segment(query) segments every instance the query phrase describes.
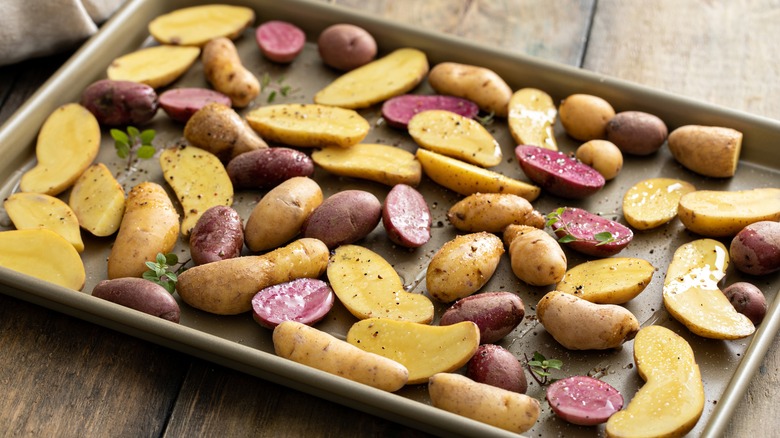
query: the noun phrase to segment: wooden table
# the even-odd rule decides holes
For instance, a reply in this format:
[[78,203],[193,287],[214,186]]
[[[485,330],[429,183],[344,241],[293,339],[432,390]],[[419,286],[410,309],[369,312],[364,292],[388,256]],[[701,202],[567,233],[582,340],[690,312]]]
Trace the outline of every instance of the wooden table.
[[[421,432],[237,372],[0,294],[0,435],[13,436],[101,437],[106,436],[422,436]],[[780,4],[770,0],[734,0],[726,2],[663,0],[628,1],[614,0],[382,0],[370,2],[359,0],[330,0],[338,4],[488,44],[603,73],[733,108],[780,120],[780,97],[776,83],[780,66],[780,26],[776,26]],[[733,419],[727,436],[777,436],[780,424],[774,407],[779,401],[780,340],[773,345]],[[4,122],[67,58],[66,54],[28,61],[0,69],[0,122]]]

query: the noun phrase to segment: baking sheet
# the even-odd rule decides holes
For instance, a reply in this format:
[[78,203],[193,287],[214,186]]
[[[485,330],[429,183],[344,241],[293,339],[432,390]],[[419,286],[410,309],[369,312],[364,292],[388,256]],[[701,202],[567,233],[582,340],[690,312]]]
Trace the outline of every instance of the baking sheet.
[[[736,178],[725,180],[702,178],[678,166],[665,148],[651,157],[628,157],[622,174],[591,199],[571,203],[543,194],[533,206],[544,213],[563,205],[579,206],[620,221],[620,202],[625,191],[636,182],[649,177],[679,177],[703,189],[733,190],[776,185],[780,177],[780,149],[773,147],[780,135],[779,122],[724,109],[565,66],[498,51],[442,35],[432,34],[325,4],[300,1],[249,1],[235,3],[255,7],[258,23],[271,19],[285,19],[303,27],[310,39],[330,23],[350,22],[363,26],[375,36],[383,53],[402,46],[418,47],[427,53],[431,64],[447,60],[482,65],[497,71],[515,89],[531,86],[546,90],[557,101],[574,92],[597,94],[610,101],[617,110],[643,110],[659,115],[671,129],[682,124],[706,124],[728,126],[745,132],[743,156]],[[180,327],[88,296],[92,286],[105,277],[105,260],[112,241],[88,237],[84,232],[88,278],[83,293],[75,293],[0,268],[2,292],[344,404],[441,435],[500,435],[506,432],[430,407],[425,386],[408,387],[396,394],[383,393],[273,356],[269,331],[256,324],[248,314],[228,317],[211,315],[183,305]],[[658,269],[645,292],[626,306],[645,324],[661,324],[674,330],[690,341],[702,370],[706,395],[705,412],[691,435],[720,436],[731,413],[777,331],[778,304],[774,298],[780,286],[780,275],[752,279],[773,303],[765,322],[753,337],[736,341],[714,341],[696,337],[670,318],[662,306],[661,285],[671,255],[679,245],[695,238],[676,221],[655,231],[637,233],[633,243],[619,255],[645,258]],[[81,90],[93,81],[105,77],[105,68],[113,58],[151,43],[145,28],[149,20],[161,13],[200,2],[137,0],[130,2],[0,129],[0,151],[6,159],[0,166],[0,195],[4,197],[14,190],[22,171],[33,164],[34,141],[41,123],[58,105],[78,100]],[[642,383],[633,366],[631,341],[617,352],[569,352],[563,349],[530,317],[500,343],[521,358],[536,351],[565,361],[561,376],[593,373],[619,389],[628,401]],[[433,210],[433,240],[418,250],[400,250],[389,243],[381,226],[360,243],[383,254],[396,267],[410,291],[423,294],[425,266],[441,244],[456,235],[446,219],[447,208],[461,197],[426,180],[419,187]],[[268,63],[259,54],[250,28],[237,43],[244,64],[258,76],[268,73],[272,79],[293,87],[288,97],[277,96],[274,103],[311,102],[311,96],[338,75],[321,64],[312,43],[289,68]],[[135,171],[125,172],[125,161],[116,157],[110,136],[105,130],[99,160],[108,164],[128,190],[140,177],[163,183],[156,160],[139,162]],[[535,303],[549,288],[531,288],[513,277],[506,256],[485,290],[511,290],[525,301],[527,314],[533,316]],[[528,436],[602,436],[604,427],[575,427],[555,418],[543,402],[543,414]],[[366,142],[388,143],[413,151],[417,147],[407,135],[384,125],[377,108],[361,111],[373,127]],[[333,177],[318,169],[315,177],[327,195],[349,188],[369,190],[382,200],[390,188],[354,179]],[[496,169],[510,176],[526,180],[513,158],[513,143],[501,119],[488,128],[503,147],[505,159]],[[181,126],[169,121],[161,111],[150,126],[159,132],[154,144],[159,148],[181,141]],[[342,337],[355,318],[339,305],[317,327]],[[244,220],[263,193],[258,191],[237,192],[235,206]],[[198,63],[173,86],[206,86]],[[578,144],[568,139],[558,123],[556,133],[561,151],[573,151]],[[542,399],[544,391],[529,378],[529,395]],[[570,267],[586,259],[568,250]],[[180,241],[177,249],[181,259],[187,259],[185,242]],[[727,277],[728,284],[742,278],[732,268]],[[425,83],[414,92],[431,93]],[[265,105],[265,93],[253,105]]]

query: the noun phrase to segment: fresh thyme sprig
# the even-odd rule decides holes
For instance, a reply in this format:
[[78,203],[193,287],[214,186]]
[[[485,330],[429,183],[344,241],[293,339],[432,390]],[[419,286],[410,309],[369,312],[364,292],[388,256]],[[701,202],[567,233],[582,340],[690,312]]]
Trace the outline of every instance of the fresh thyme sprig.
[[140,131],[136,128],[132,126],[128,126],[126,132],[119,129],[111,129],[110,134],[114,140],[118,157],[128,159],[128,170],[132,165],[134,153],[139,159],[148,159],[154,156],[156,150],[152,144],[157,131],[150,129]]
[[154,262],[150,261],[144,262],[149,269],[143,273],[142,277],[147,280],[151,281],[164,287],[170,293],[174,293],[176,283],[178,280],[178,275],[183,269],[186,262],[181,264],[178,269],[171,269],[179,263],[178,257],[172,253],[166,254],[158,253]]
[[278,78],[272,82],[270,75],[266,72],[263,76],[261,82],[261,88],[264,92],[267,88],[271,90],[267,97],[267,103],[273,103],[277,96],[278,95],[285,97],[289,95],[292,91],[296,91],[290,85],[284,83],[285,79],[283,76]]
[[538,352],[534,352],[532,360],[529,360],[525,354],[526,364],[533,378],[542,386],[553,382],[558,379],[551,378],[550,369],[560,370],[563,364],[562,360],[555,359],[547,359],[545,356]]

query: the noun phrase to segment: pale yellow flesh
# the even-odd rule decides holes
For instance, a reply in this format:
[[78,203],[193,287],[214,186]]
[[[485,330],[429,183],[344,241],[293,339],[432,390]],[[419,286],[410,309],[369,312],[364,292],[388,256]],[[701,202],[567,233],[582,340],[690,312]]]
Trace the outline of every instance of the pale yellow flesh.
[[73,210],[81,227],[96,236],[103,237],[114,234],[119,228],[125,209],[125,194],[124,190],[105,165],[101,163],[96,163],[88,168],[75,183],[71,191],[68,203]]
[[107,75],[109,79],[131,81],[146,84],[155,89],[168,85],[184,74],[197,59],[200,54],[200,49],[196,47],[162,45],[141,49],[114,59],[107,69]]
[[737,191],[710,191],[700,190],[686,194],[680,200],[678,208],[678,216],[687,229],[695,233],[709,237],[726,237],[735,235],[744,227],[757,221],[780,221],[780,188],[756,188],[756,189]]
[[718,282],[724,277],[729,264],[729,257],[726,247],[720,242],[710,239],[700,239],[683,245],[676,250],[667,272],[663,288],[663,299],[666,308],[672,316],[694,333],[700,336],[715,339],[739,339],[750,335],[756,330],[753,324],[745,315],[738,313],[726,297],[718,287]]
[[86,276],[84,265],[78,253],[71,243],[58,234],[48,229],[25,229],[0,232],[0,266],[46,281],[71,289],[78,290],[83,288]]
[[176,10],[153,19],[148,26],[149,33],[158,41],[163,44],[167,44],[187,46],[202,46],[210,40],[219,37],[228,37],[233,38],[237,36],[248,26],[254,22],[254,11],[250,8],[216,4],[184,8]]
[[315,94],[314,103],[353,109],[366,108],[395,96],[403,94],[413,89],[424,79],[430,68],[425,54],[420,50],[409,48],[400,48],[381,58],[346,73]]
[[46,120],[42,126],[37,139],[36,148],[37,165],[23,175],[20,182],[20,191],[42,193],[55,196],[70,187],[96,157],[100,146],[101,133],[99,124],[93,114],[81,105],[73,103],[58,107]]
[[232,183],[223,164],[214,154],[193,146],[167,148],[162,152],[159,159],[165,180],[173,189],[182,207],[184,215],[181,226],[181,233],[186,236],[190,234],[197,221],[207,209],[217,205],[232,206],[234,192]]
[[84,244],[81,237],[78,220],[72,209],[65,203],[58,198],[43,194],[19,192],[11,195],[5,200],[3,205],[8,215],[17,229],[26,229],[43,228],[53,231],[67,240],[79,252],[84,251]]
[[673,220],[677,215],[678,206],[681,196],[696,190],[692,184],[681,180],[669,178],[652,178],[639,182],[630,188],[623,197],[622,206],[624,217],[630,226],[638,230],[649,230],[660,226]]
[[558,150],[553,128],[556,120],[557,112],[555,105],[550,95],[541,90],[533,88],[524,88],[514,92],[509,102],[507,119],[510,132],[517,145],[533,145],[552,150]]
[[639,374],[647,382],[633,397],[626,408],[610,417],[606,426],[607,436],[617,438],[662,437],[679,437],[684,435],[694,427],[702,413],[704,405],[704,393],[702,379],[690,345],[681,337],[670,330],[660,326],[649,326],[639,331],[634,341],[634,356]]
[[418,145],[426,149],[482,167],[492,167],[498,165],[502,159],[501,149],[497,141],[479,122],[452,112],[443,110],[427,110],[417,114],[408,122],[408,132]]
[[445,243],[433,256],[428,266],[426,274],[426,287],[429,294],[438,301],[449,302],[474,294],[488,282],[497,268],[504,250],[503,242],[495,234],[484,232],[480,232],[458,236]]
[[251,127],[265,140],[300,147],[322,147],[333,146],[350,147],[362,141],[368,133],[370,127],[368,121],[353,110],[317,104],[283,104],[260,107],[246,114],[246,119]]
[[427,382],[428,378],[439,372],[451,372],[466,364],[475,353],[479,343],[480,334],[477,325],[470,321],[466,321],[447,326],[434,326],[381,318],[370,318],[355,323],[347,333],[347,341],[363,350],[381,355],[404,365],[409,371],[408,385]]
[[556,290],[572,294],[591,302],[602,304],[624,304],[637,296],[645,289],[652,279],[655,268],[649,261],[636,258],[613,257],[588,261],[580,264],[568,270],[561,281],[556,286]]
[[323,148],[312,153],[311,157],[315,164],[336,175],[365,179],[391,186],[398,184],[405,184],[416,187],[420,182],[422,174],[421,166],[412,153],[394,146],[379,144],[371,144],[361,143],[348,148],[343,148],[335,146]]
[[433,181],[455,192],[466,196],[476,193],[511,193],[522,197],[529,201],[535,200],[540,195],[540,188],[531,184],[511,178],[499,173],[495,172],[434,152],[419,148],[416,153],[416,157],[420,161],[424,173]]
[[360,319],[379,317],[427,324],[433,320],[434,307],[430,299],[423,295],[405,292],[402,281],[392,266],[378,254],[366,248],[355,245],[342,245],[335,250],[328,263],[327,274],[330,285],[342,304],[356,317]]

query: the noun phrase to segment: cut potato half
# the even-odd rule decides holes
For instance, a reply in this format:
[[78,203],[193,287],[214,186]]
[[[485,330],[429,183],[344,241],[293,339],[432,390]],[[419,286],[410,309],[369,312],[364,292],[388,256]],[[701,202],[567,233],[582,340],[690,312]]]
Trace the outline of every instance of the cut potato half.
[[622,206],[624,217],[630,226],[638,230],[649,230],[660,226],[673,220],[677,215],[679,201],[682,196],[696,190],[692,184],[681,180],[670,178],[652,178],[639,182],[630,188],[623,197]]
[[681,197],[678,206],[678,215],[681,221],[688,230],[706,237],[726,237],[735,235],[746,226],[759,221],[780,221],[780,188],[757,188],[752,190],[732,191],[720,191],[702,190],[689,193]]
[[78,252],[82,252],[85,248],[81,236],[78,220],[72,209],[65,203],[58,198],[43,194],[21,192],[13,194],[6,199],[3,205],[8,215],[17,229],[29,229],[42,228],[51,230],[60,235],[73,245]]
[[253,10],[246,7],[216,4],[178,9],[166,14],[158,16],[149,23],[148,28],[149,32],[158,42],[165,44],[187,46],[202,46],[209,41],[218,37],[236,38],[249,26],[255,21],[255,15]]
[[107,70],[108,79],[132,81],[146,84],[156,89],[168,85],[183,75],[198,58],[200,54],[200,49],[196,47],[188,47],[164,45],[146,48],[127,54],[113,60]]
[[88,168],[79,178],[72,188],[69,199],[69,204],[76,216],[81,227],[96,236],[103,237],[114,234],[119,228],[124,213],[126,196],[123,188],[113,176],[108,168],[103,163],[96,163]]
[[79,290],[83,288],[86,277],[85,269],[82,260],[73,245],[58,234],[48,229],[40,228],[36,229],[14,230],[0,232],[0,266],[49,282],[74,290]]
[[323,147],[332,146],[349,147],[357,144],[365,138],[370,128],[369,122],[353,110],[324,105],[312,104],[281,104],[261,107],[250,112],[245,116],[249,124],[264,140],[299,147]]
[[500,146],[493,136],[477,121],[446,110],[428,110],[417,114],[409,121],[408,132],[420,147],[482,167],[492,167],[498,165],[501,161],[503,156]]
[[558,150],[553,128],[557,117],[557,111],[554,103],[550,95],[541,90],[533,88],[524,88],[514,92],[509,102],[507,119],[510,132],[517,145],[532,145],[554,150]]
[[343,176],[366,179],[390,186],[401,184],[416,186],[420,183],[422,172],[421,166],[412,153],[398,147],[381,144],[369,144],[361,143],[348,148],[344,148],[336,146],[326,147],[312,153],[311,158],[319,166],[333,174]]

